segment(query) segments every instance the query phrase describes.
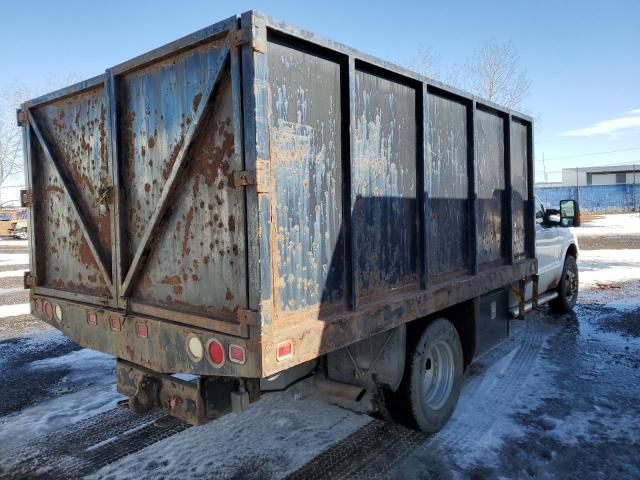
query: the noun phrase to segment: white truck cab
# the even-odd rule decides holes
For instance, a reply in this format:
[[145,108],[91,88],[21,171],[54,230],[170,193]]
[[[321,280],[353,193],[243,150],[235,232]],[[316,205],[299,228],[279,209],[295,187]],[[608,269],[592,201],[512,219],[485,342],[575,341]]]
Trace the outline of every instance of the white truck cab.
[[[540,199],[536,195],[535,200],[535,214],[536,256],[538,263],[538,304],[548,303],[555,312],[563,313],[572,310],[576,302],[578,294],[578,269],[577,265],[578,247],[578,242],[572,228],[580,226],[578,203],[573,200],[561,200],[559,209],[546,209]],[[532,285],[528,285],[526,291],[527,310],[531,309]],[[512,299],[512,313],[516,312]]]

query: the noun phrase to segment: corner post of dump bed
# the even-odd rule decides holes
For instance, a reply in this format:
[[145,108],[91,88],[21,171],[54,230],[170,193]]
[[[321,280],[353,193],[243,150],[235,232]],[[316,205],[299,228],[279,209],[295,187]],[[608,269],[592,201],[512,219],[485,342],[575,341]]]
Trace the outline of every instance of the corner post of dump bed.
[[253,328],[259,328],[263,325],[270,325],[273,313],[271,230],[270,163],[267,61],[267,32],[265,19],[252,11],[241,14],[240,27],[250,41],[242,45],[240,58],[243,108],[244,136],[244,155],[245,169],[256,173],[256,183],[246,187],[247,223],[248,280],[248,290],[249,308],[260,313],[261,325]]
[[112,273],[115,292],[115,297],[112,301],[113,306],[120,308],[126,307],[126,300],[120,297],[120,291],[123,279],[122,274],[123,270],[122,257],[123,253],[122,246],[122,217],[121,213],[123,192],[121,192],[120,167],[118,152],[119,142],[118,137],[117,90],[116,86],[117,78],[114,74],[112,69],[107,69],[104,78],[104,90],[106,98],[107,112],[107,136],[110,140],[107,147],[108,157],[108,166],[112,175],[112,194],[108,197],[113,212],[111,229],[113,233],[111,237],[112,255]]
[[[19,125],[22,129],[23,151],[23,156],[25,168],[25,187],[28,192],[34,193],[34,176],[31,135],[31,128],[28,120],[29,114],[29,107],[28,103],[23,103],[18,113]],[[34,281],[31,287],[32,293],[38,284],[39,274],[38,269],[40,264],[37,260],[36,256],[37,252],[36,247],[36,236],[32,232],[28,237],[29,252],[30,256],[29,259],[30,273]],[[35,226],[34,213],[36,203],[33,198],[29,210],[29,225]]]

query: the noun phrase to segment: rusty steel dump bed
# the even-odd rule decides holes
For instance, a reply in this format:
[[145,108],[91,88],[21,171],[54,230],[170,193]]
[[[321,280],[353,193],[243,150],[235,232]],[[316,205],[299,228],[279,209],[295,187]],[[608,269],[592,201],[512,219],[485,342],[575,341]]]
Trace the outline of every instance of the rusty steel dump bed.
[[[107,70],[103,75],[25,103],[17,115],[23,128],[28,187],[22,202],[30,208],[31,273],[25,277],[35,315],[57,327],[76,342],[157,372],[262,378],[383,331],[512,284],[535,273],[534,243],[532,119],[254,12],[246,12]],[[245,360],[215,365],[187,354],[186,340],[195,334],[206,346],[214,337],[227,350],[232,344],[246,349]],[[278,345],[287,353],[277,360]]]

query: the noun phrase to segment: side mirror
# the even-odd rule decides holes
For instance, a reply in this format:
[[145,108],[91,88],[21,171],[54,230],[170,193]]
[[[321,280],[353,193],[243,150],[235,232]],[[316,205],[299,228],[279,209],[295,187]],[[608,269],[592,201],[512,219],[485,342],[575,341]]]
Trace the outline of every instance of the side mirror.
[[560,225],[566,227],[576,227],[580,226],[580,215],[578,202],[574,200],[561,200],[560,203]]

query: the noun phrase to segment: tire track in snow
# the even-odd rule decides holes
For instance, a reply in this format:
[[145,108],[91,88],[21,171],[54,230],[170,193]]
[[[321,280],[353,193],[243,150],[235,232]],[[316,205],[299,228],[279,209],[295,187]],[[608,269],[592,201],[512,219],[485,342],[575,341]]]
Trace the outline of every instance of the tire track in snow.
[[165,414],[154,411],[142,416],[138,416],[124,409],[113,409],[68,426],[62,430],[42,436],[15,449],[17,461],[12,464],[5,463],[0,466],[0,478],[30,478],[53,479],[78,478],[89,474],[110,463],[188,428],[190,425],[178,421],[166,428],[155,427],[154,421]]

